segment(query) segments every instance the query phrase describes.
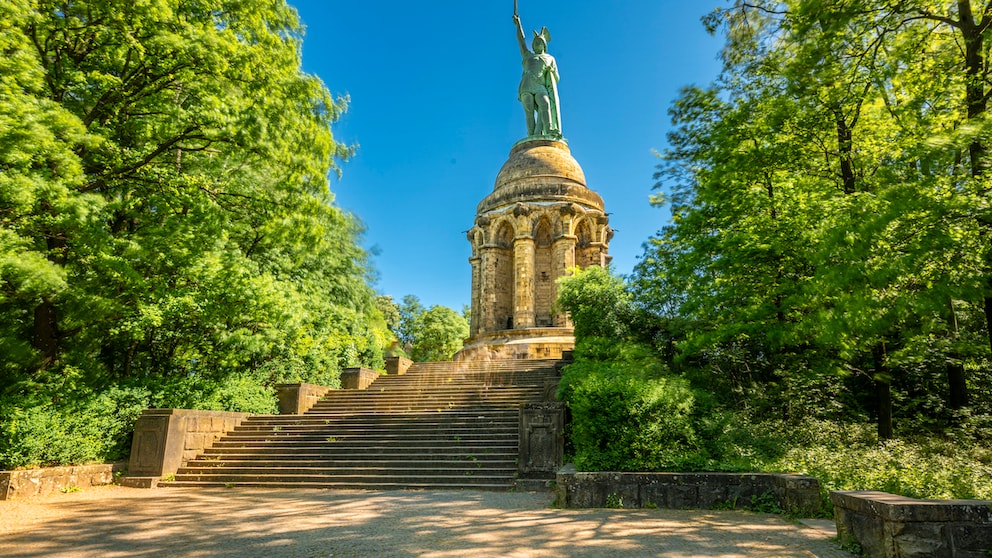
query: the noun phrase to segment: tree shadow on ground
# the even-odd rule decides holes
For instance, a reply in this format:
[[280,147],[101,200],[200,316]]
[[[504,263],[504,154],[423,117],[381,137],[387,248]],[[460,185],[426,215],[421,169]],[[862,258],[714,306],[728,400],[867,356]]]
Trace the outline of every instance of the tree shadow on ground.
[[348,556],[404,557],[521,556],[768,556],[847,557],[820,532],[796,526],[777,516],[719,511],[633,510],[561,510],[549,508],[550,498],[547,494],[463,492],[390,492],[236,489],[165,489],[149,492],[120,491],[114,497],[91,499],[53,499],[38,506],[56,506],[51,520],[40,520],[20,530],[15,526],[0,543],[0,555],[11,558],[46,557],[122,557],[205,556],[225,558],[266,557],[326,558]]

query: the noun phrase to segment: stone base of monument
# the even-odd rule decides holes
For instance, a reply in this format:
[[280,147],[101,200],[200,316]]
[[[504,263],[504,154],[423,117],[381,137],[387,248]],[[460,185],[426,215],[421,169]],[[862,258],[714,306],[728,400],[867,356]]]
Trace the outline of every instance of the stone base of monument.
[[574,349],[575,341],[572,328],[553,328],[547,327],[506,330],[488,334],[482,334],[468,340],[463,348],[452,359],[456,361],[483,361],[517,359],[561,359],[564,352]]

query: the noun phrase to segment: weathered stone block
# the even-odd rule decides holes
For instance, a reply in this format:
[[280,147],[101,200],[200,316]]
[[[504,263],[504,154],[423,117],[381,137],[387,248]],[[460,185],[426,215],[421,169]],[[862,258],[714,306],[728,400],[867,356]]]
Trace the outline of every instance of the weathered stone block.
[[[777,505],[783,509],[814,515],[821,507],[817,479],[780,474],[694,473],[666,473],[576,472],[571,464],[557,471],[556,490],[559,503],[565,507],[603,507],[611,494],[621,497],[627,507],[654,506],[675,509],[708,509],[718,506],[751,507],[753,497],[771,496]],[[813,492],[806,491],[812,486]]]
[[297,383],[292,384],[280,384],[276,385],[279,410],[279,414],[284,415],[297,415],[305,413],[321,398],[331,389],[327,387],[319,386],[313,384]]
[[124,470],[124,463],[58,467],[11,471],[0,471],[0,500],[38,496],[53,493],[69,487],[87,487],[104,485],[113,483],[115,474]]
[[[201,451],[210,447],[214,439],[213,434],[219,436],[231,430],[249,415],[245,413],[228,413],[216,411],[183,410],[178,409],[146,409],[138,419],[133,436],[131,456],[127,476],[160,478],[166,475],[174,474],[184,463]],[[213,430],[216,425],[218,431]]]
[[340,378],[343,389],[365,389],[375,381],[380,376],[379,372],[373,370],[362,368],[347,368],[342,371]]
[[912,558],[928,556],[978,557],[987,556],[992,547],[992,501],[948,500],[920,500],[874,491],[836,491],[829,494],[833,503],[838,532],[841,536],[855,540],[869,556],[885,558]]
[[564,453],[564,404],[557,402],[535,403],[522,405],[519,414],[520,424],[518,446],[519,450],[518,469],[519,475],[524,478],[553,477],[556,471],[561,467]]
[[413,361],[407,358],[401,357],[387,357],[385,360],[385,369],[387,375],[402,375],[406,373],[409,368],[413,365]]

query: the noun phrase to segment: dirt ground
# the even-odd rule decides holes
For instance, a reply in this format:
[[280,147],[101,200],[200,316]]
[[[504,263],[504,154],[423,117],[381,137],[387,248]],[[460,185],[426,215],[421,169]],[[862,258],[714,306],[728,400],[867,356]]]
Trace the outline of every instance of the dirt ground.
[[666,557],[804,557],[837,558],[853,556],[837,548],[831,522],[796,523],[779,516],[745,512],[698,510],[562,510],[550,508],[551,494],[453,491],[406,491],[389,492],[247,489],[167,489],[145,490],[111,486],[30,499],[0,501],[0,555],[7,558],[48,557],[289,557],[312,558],[349,557],[611,557],[657,556]]

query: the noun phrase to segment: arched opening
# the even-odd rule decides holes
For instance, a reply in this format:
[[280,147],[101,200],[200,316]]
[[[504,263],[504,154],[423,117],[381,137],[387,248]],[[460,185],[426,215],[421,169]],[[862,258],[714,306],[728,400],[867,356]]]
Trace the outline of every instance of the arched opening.
[[556,275],[553,264],[552,239],[552,227],[547,218],[541,218],[537,223],[534,229],[535,249],[535,267],[534,271],[535,287],[534,307],[535,311],[535,325],[539,327],[549,327],[553,324],[552,307],[556,293],[555,284]]
[[583,269],[593,265],[600,265],[600,260],[598,256],[598,252],[592,245],[594,240],[592,227],[587,219],[582,219],[576,224],[575,231],[576,240],[575,261],[576,266]]
[[495,296],[493,308],[496,330],[512,329],[514,290],[514,259],[513,250],[514,230],[509,222],[504,221],[498,225],[494,243],[496,247],[493,265]]

